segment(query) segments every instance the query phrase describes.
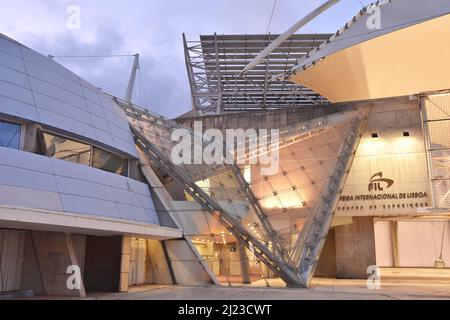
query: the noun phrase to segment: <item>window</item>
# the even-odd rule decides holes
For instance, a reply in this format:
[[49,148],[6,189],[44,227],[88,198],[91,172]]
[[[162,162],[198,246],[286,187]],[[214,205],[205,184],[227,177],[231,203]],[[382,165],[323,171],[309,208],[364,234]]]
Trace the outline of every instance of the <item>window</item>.
[[106,171],[126,176],[128,175],[128,163],[127,159],[121,157],[108,152],[98,148],[94,147],[93,149],[92,166]]
[[111,153],[99,148],[63,137],[44,132],[42,135],[44,147],[45,155],[58,159],[91,166],[103,170],[125,176],[128,176],[128,161],[127,159]]
[[9,148],[18,149],[20,148],[21,132],[21,127],[20,125],[0,120],[0,146]]
[[85,144],[78,142],[65,138],[46,133],[44,133],[45,149],[47,156],[62,160],[80,164],[89,165],[90,163],[91,149],[90,145]]

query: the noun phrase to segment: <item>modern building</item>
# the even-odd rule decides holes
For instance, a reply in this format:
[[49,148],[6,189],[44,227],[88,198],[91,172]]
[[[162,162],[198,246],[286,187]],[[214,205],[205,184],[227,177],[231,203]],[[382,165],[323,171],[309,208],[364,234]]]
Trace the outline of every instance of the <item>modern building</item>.
[[[84,295],[86,291],[126,291],[129,285],[145,283],[197,283],[208,283],[214,281],[203,268],[197,252],[190,242],[183,238],[183,231],[173,223],[169,224],[168,217],[161,217],[161,192],[149,186],[149,182],[144,176],[145,169],[140,161],[125,113],[111,97],[47,57],[43,56],[5,36],[0,36],[0,91],[0,145],[0,258],[0,291],[33,290],[35,295]],[[69,266],[79,266],[82,280],[80,289],[70,290],[66,283],[69,276],[75,273]]]
[[[6,37],[0,36],[0,292],[32,291],[37,295],[83,295],[88,291],[127,291],[130,286],[145,284],[177,284],[198,285],[243,282],[279,277],[290,286],[308,287],[312,276],[367,279],[369,267],[445,269],[450,262],[450,80],[449,75],[450,4],[445,0],[379,1],[376,6],[364,9],[336,35],[294,35],[246,75],[238,74],[277,35],[202,35],[199,42],[184,39],[186,63],[192,94],[192,111],[174,120],[150,113],[143,108],[103,92],[52,60]],[[222,155],[214,161],[175,162],[173,156],[185,156],[177,149],[180,141],[186,141],[194,158],[208,149],[213,159],[221,149]],[[224,143],[217,136],[225,137],[232,130],[245,132],[244,143],[229,151],[234,161],[225,162]],[[278,139],[266,139],[264,152],[254,153],[250,142],[264,129],[277,129]],[[275,155],[276,171],[264,173],[273,163],[252,160],[262,155]],[[370,29],[371,12],[378,10],[383,20],[379,28]]]

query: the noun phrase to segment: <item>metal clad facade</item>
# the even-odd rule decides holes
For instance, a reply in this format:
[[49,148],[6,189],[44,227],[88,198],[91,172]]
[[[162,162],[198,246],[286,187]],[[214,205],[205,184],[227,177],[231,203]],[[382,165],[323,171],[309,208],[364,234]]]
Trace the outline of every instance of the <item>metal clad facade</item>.
[[40,209],[54,211],[60,211],[68,213],[108,217],[117,219],[132,220],[159,225],[159,222],[150,192],[147,185],[132,179],[98,169],[61,160],[46,157],[22,151],[0,147],[0,206]]
[[2,114],[40,123],[44,125],[78,135],[105,145],[131,156],[137,156],[133,139],[130,133],[127,120],[122,110],[113,100],[100,89],[95,87],[52,60],[32,50],[4,37],[0,33],[0,114]]

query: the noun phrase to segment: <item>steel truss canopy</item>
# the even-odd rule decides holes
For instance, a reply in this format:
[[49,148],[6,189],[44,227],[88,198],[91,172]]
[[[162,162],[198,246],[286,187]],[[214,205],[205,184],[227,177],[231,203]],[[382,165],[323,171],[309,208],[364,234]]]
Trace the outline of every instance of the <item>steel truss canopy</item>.
[[193,109],[200,114],[208,114],[260,110],[268,110],[296,106],[310,106],[327,102],[324,98],[315,92],[301,85],[292,83],[286,79],[275,79],[278,75],[289,74],[299,58],[304,58],[308,52],[329,38],[330,34],[304,34],[292,35],[288,40],[284,42],[257,66],[243,75],[239,75],[245,66],[249,63],[265,48],[279,36],[277,35],[201,35],[199,41],[187,41],[184,37],[184,44],[186,63],[191,88]]
[[296,65],[290,78],[294,83],[308,87],[333,102],[340,102],[373,99],[416,94],[427,91],[436,91],[450,88],[450,58],[450,0],[384,0],[375,3],[365,8],[350,22],[327,41],[312,51]]
[[[256,197],[253,186],[246,181],[240,167],[233,161],[229,164],[225,161],[227,154],[222,154],[220,161],[214,164],[198,163],[178,163],[172,159],[179,153],[178,142],[172,139],[172,134],[176,131],[183,141],[195,148],[195,141],[201,138],[201,132],[184,127],[173,121],[146,111],[126,101],[114,99],[126,113],[137,146],[146,157],[148,161],[170,177],[201,206],[204,214],[208,214],[223,226],[227,232],[252,251],[259,260],[266,265],[290,286],[307,287],[311,280],[335,212],[338,196],[343,187],[366,121],[367,108],[348,110],[281,128],[279,149],[285,149],[303,139],[308,139],[327,159],[321,160],[319,164],[302,158],[297,161],[302,168],[303,173],[308,174],[313,181],[285,186],[297,194],[298,202],[283,203],[282,197],[289,192],[281,186],[281,190],[273,190],[270,197]],[[283,226],[275,226],[271,215],[264,210],[262,205],[265,200],[271,200],[282,203],[285,214],[296,207],[308,208],[309,213],[306,218],[305,228],[285,230]],[[305,203],[300,194],[310,189],[309,183],[321,190],[320,195],[313,205]],[[272,179],[262,179],[264,184],[275,186],[280,177],[296,176],[291,170],[296,170],[294,165],[289,168],[283,166],[283,171]],[[216,149],[229,151],[223,141],[214,140],[207,142],[199,140],[206,147],[212,144]],[[211,239],[215,237],[215,230],[208,226]],[[322,175],[316,175],[318,164]],[[307,157],[306,150],[302,150],[302,154]],[[225,231],[220,232],[225,239]]]

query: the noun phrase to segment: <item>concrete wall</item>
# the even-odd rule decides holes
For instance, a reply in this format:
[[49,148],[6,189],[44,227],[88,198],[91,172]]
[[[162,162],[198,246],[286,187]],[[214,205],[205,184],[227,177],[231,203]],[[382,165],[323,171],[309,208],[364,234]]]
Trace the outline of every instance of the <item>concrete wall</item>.
[[26,233],[22,231],[8,230],[0,230],[0,293],[5,292],[18,290],[20,287],[22,271],[24,251],[26,240]]
[[[418,214],[426,207],[431,207],[430,181],[427,168],[427,160],[423,135],[419,101],[398,98],[377,102],[366,103],[371,109],[366,129],[364,132],[339,202],[337,208],[337,216],[377,216]],[[377,176],[372,179],[389,179],[394,183],[390,186],[385,182],[380,182],[381,189],[370,188],[371,178],[380,172],[383,177]],[[380,197],[393,195],[391,198],[374,200],[357,196],[369,196]],[[408,132],[410,136],[404,136],[404,132]],[[379,134],[376,138],[372,137],[373,134]],[[421,192],[423,196],[415,196]]]
[[177,284],[186,285],[195,285],[193,286],[214,284],[210,273],[207,272],[204,267],[199,261],[197,256],[189,245],[186,240],[166,240],[165,242],[166,250],[170,266],[175,276],[175,280]]
[[319,277],[336,277],[336,253],[335,236],[335,232],[334,228],[331,228],[328,233],[317,267],[314,276]]
[[22,290],[33,290],[35,295],[64,296],[85,296],[85,291],[82,281],[80,289],[71,289],[67,287],[67,282],[71,274],[66,273],[69,266],[81,266],[77,254],[83,255],[83,237],[72,238],[70,234],[49,232],[31,231],[28,236],[25,252],[22,280]]
[[340,111],[344,110],[346,106],[313,106],[315,107],[287,108],[276,111],[257,111],[234,113],[229,113],[221,115],[211,115],[199,117],[179,118],[174,120],[183,125],[192,128],[193,128],[193,121],[202,121],[204,131],[206,129],[215,128],[221,130],[239,128],[244,129],[248,128],[259,129],[264,129],[279,128],[300,122],[312,119]]
[[173,280],[171,274],[170,268],[167,259],[163,246],[163,242],[149,239],[147,242],[147,259],[146,278],[146,282],[150,284],[158,284],[160,285],[173,284]]
[[375,239],[374,230],[374,222],[372,217],[356,217],[353,224],[335,227],[336,268],[336,278],[363,279],[368,278],[367,269],[370,265],[376,265]]
[[33,294],[37,296],[42,296],[46,294],[39,267],[39,265],[31,232],[27,232],[27,236],[24,255],[22,273],[21,290],[33,290]]

